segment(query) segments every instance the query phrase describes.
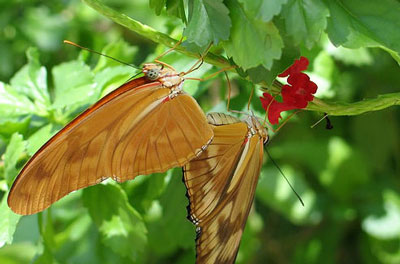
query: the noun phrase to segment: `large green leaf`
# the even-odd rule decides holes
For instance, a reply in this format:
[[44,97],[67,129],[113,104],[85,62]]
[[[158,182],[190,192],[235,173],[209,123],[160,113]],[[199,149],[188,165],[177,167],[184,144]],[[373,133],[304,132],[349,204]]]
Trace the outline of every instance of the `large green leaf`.
[[312,47],[316,41],[318,41],[322,33],[325,29],[327,25],[327,17],[329,14],[329,12],[323,1],[315,0],[289,0],[287,4],[283,8],[282,14],[285,19],[286,28],[286,32],[293,37],[296,44],[304,43],[308,48]]
[[18,132],[22,134],[23,134],[27,131],[31,118],[28,116],[21,118],[17,118],[19,117],[11,118],[7,117],[3,116],[5,117],[0,117],[0,136],[4,137],[5,138],[10,138],[13,133]]
[[90,68],[81,61],[72,61],[70,62],[64,63],[57,66],[52,69],[54,80],[55,85],[54,94],[55,99],[53,105],[56,108],[62,108],[66,106],[77,104],[82,105],[86,103],[95,93],[95,88],[93,84],[93,79],[94,75],[90,70]]
[[0,115],[3,117],[17,117],[23,115],[27,115],[31,114],[36,113],[36,108],[34,104],[24,95],[19,93],[12,87],[4,83],[0,82]]
[[49,140],[53,133],[52,132],[52,128],[53,128],[52,124],[49,124],[41,128],[33,134],[27,139],[27,151],[30,156],[32,156],[40,147],[45,144],[47,140]]
[[95,74],[94,80],[96,84],[96,95],[92,97],[92,103],[120,86],[130,79],[134,74],[134,73],[130,67],[124,65],[124,66],[109,67],[105,68],[99,72]]
[[289,0],[272,0],[274,1],[268,0],[237,0],[241,3],[242,3],[247,14],[251,17],[261,20],[265,22],[271,21],[273,17],[281,12],[282,6],[284,4]]
[[387,51],[400,63],[400,36],[399,32],[400,24],[400,2],[393,0],[371,1],[354,0],[350,1],[334,0],[327,1],[330,12],[330,17],[328,20],[328,25],[327,30],[330,40],[337,46],[341,45],[348,48],[373,47],[380,47]]
[[203,47],[209,43],[213,41],[216,45],[219,41],[228,39],[231,25],[231,19],[229,16],[229,11],[223,2],[223,0],[197,0],[192,2],[189,15],[189,21],[184,33],[187,37],[187,42],[194,43],[198,46]]
[[[128,63],[132,63],[133,59],[137,52],[139,48],[129,45],[126,41],[121,40],[108,44],[101,52],[106,55],[121,61]],[[100,56],[97,64],[93,72],[96,73],[107,68],[123,65],[120,62],[113,60],[104,56]],[[139,71],[137,70],[139,69],[131,68],[132,74]]]
[[14,75],[10,82],[11,86],[21,95],[25,95],[33,102],[34,102],[37,108],[43,111],[50,105],[50,100],[47,88],[47,72],[45,67],[41,66],[39,60],[39,53],[37,49],[30,48],[26,51],[26,55],[28,59],[28,64],[26,65],[19,71]]
[[279,59],[281,56],[281,51],[283,47],[283,42],[275,25],[271,22],[265,23],[248,16],[246,14],[241,5],[235,0],[229,0],[227,5],[231,11],[232,26],[230,39],[226,42],[222,42],[228,56],[233,58],[234,62],[245,70],[261,65],[268,69],[271,69],[274,59]]
[[112,183],[108,184],[100,184],[83,190],[83,198],[84,204],[88,209],[91,217],[102,235],[102,242],[113,250],[113,251],[122,256],[127,256],[133,260],[138,260],[147,242],[147,231],[141,216],[129,203],[126,195],[119,185]]

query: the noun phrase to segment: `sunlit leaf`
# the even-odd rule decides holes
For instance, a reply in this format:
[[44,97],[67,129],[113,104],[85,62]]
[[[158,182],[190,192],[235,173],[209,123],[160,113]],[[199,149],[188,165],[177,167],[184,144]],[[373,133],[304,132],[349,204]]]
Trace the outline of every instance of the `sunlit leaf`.
[[39,60],[39,53],[37,49],[30,48],[26,51],[26,55],[28,59],[28,64],[26,65],[14,75],[10,82],[11,86],[21,95],[27,96],[34,103],[36,107],[42,110],[47,107],[50,103],[49,95],[47,88],[47,72],[45,67],[41,66]]
[[90,70],[90,68],[81,61],[72,61],[65,63],[61,64],[53,68],[52,72],[54,79],[55,87],[54,91],[55,95],[54,94],[55,99],[53,105],[56,108],[62,108],[66,106],[77,104],[83,105],[88,101],[90,97],[94,95],[95,91],[95,87],[93,84],[93,79],[94,75]]
[[53,133],[52,132],[52,123],[41,128],[32,135],[27,139],[27,151],[30,156],[31,156],[48,140],[49,140]]
[[31,118],[28,116],[20,118],[16,117],[14,118],[8,117],[10,118],[5,117],[0,117],[0,136],[4,137],[5,138],[10,138],[13,133],[18,132],[21,134],[23,134],[27,131]]
[[83,196],[84,205],[88,208],[90,215],[102,235],[102,240],[104,244],[120,255],[129,257],[133,260],[137,260],[143,251],[147,241],[147,231],[141,216],[129,203],[126,195],[119,185],[115,184],[100,184],[95,186],[84,189]]
[[1,116],[8,117],[17,117],[23,115],[33,114],[37,111],[34,105],[25,95],[19,93],[12,87],[1,82],[0,83],[0,112]]

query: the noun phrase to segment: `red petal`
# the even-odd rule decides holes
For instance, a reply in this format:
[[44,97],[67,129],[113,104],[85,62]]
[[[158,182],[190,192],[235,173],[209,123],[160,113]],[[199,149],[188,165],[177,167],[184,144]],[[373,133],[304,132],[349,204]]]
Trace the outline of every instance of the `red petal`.
[[274,97],[267,93],[263,93],[263,97],[260,97],[261,102],[263,107],[268,113],[268,119],[270,123],[274,125],[279,123],[279,118],[281,118],[281,112],[290,110],[294,109],[298,108],[297,107],[281,102],[276,101]]
[[309,63],[308,59],[302,56],[301,55],[300,59],[296,60],[295,61],[291,66],[278,76],[281,77],[285,77],[292,74],[299,73],[302,71],[306,70],[308,67]]
[[274,125],[279,123],[279,118],[281,118],[281,112],[290,110],[295,109],[296,109],[296,107],[289,105],[288,105],[282,102],[273,101],[269,108],[268,115],[268,119],[270,123]]

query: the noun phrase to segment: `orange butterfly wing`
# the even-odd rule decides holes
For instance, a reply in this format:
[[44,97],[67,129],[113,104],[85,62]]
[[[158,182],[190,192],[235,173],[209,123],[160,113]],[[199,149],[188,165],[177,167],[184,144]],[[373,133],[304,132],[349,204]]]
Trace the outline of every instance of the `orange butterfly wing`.
[[184,167],[184,178],[190,203],[189,208],[189,217],[197,227],[196,250],[196,263],[233,263],[236,257],[244,227],[254,198],[254,194],[262,164],[263,154],[263,138],[256,134],[247,139],[249,129],[247,124],[227,115],[214,113],[208,116],[214,131],[214,138],[208,148]]
[[138,175],[165,171],[173,167],[182,166],[202,151],[210,141],[214,133],[207,123],[206,117],[196,102],[191,96],[181,93],[169,100],[171,89],[165,88],[158,82],[150,82],[143,77],[134,80],[122,86],[102,99],[75,119],[46,143],[31,159],[25,166],[18,176],[13,185],[8,198],[8,204],[13,211],[19,214],[32,214],[44,210],[56,201],[71,192],[100,182],[109,177],[121,182],[133,178]]

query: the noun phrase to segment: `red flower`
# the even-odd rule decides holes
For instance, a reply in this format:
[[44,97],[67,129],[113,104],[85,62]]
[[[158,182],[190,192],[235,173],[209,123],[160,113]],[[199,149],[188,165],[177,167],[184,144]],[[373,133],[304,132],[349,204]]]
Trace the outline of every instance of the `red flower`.
[[278,76],[283,77],[289,76],[287,81],[290,85],[284,85],[281,90],[282,102],[279,102],[268,93],[264,93],[260,98],[263,107],[268,113],[268,119],[271,124],[278,124],[281,112],[296,109],[301,109],[307,106],[308,102],[312,101],[314,97],[313,95],[317,90],[317,85],[310,80],[309,76],[301,72],[307,69],[309,63],[307,58],[301,57],[300,59],[295,61],[294,64]]
[[292,75],[296,73],[300,73],[302,71],[306,70],[308,67],[309,63],[308,59],[302,56],[300,59],[296,60],[295,61],[291,66],[282,73],[277,76],[281,77],[285,77],[289,75]]

